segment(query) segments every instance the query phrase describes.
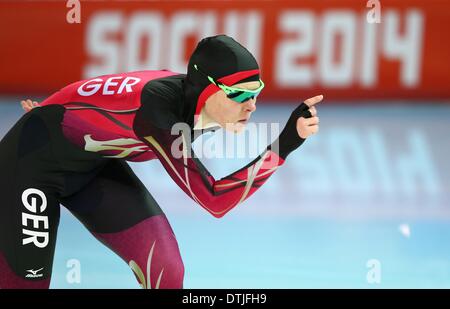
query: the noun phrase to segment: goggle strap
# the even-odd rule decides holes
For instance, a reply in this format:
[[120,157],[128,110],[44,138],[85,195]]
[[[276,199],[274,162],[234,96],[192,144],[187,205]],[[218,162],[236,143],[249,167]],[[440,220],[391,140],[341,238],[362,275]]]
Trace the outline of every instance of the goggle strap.
[[259,80],[261,84],[259,88],[254,90],[236,88],[225,85],[223,83],[217,82],[210,76],[205,73],[201,70],[200,70],[196,64],[193,64],[194,68],[201,73],[206,76],[209,81],[215,85],[220,88],[229,96],[231,94],[232,96],[234,92],[239,93],[235,98],[240,97],[244,94],[253,94],[248,96],[248,98],[250,98],[253,96],[257,96],[264,87],[264,83],[261,79]]

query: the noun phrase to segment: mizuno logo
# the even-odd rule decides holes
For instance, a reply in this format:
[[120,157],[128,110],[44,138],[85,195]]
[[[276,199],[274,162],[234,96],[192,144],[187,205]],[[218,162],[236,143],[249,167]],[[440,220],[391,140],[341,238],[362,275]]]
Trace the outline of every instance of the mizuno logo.
[[43,270],[45,268],[41,268],[37,270],[35,270],[31,269],[26,271],[30,273],[26,275],[26,278],[38,278],[43,277],[43,274],[39,274],[39,272]]

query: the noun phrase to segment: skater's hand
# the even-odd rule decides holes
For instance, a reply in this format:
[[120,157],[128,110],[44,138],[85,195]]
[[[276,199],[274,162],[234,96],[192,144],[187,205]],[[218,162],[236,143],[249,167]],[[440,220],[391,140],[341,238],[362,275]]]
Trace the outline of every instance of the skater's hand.
[[318,132],[319,128],[319,119],[317,116],[316,104],[322,101],[324,95],[320,95],[307,99],[294,109],[279,137],[270,145],[270,149],[274,150],[280,157],[284,159],[293,151],[302,145],[302,144],[309,136]]
[[39,103],[35,101],[33,101],[29,99],[25,100],[23,100],[21,101],[21,105],[25,112],[28,112],[35,107],[39,106]]
[[313,97],[306,100],[303,102],[308,106],[302,112],[300,116],[297,120],[296,125],[298,135],[302,138],[305,139],[311,135],[317,133],[319,130],[319,118],[317,115],[317,111],[315,105],[322,101],[324,95],[320,95]]

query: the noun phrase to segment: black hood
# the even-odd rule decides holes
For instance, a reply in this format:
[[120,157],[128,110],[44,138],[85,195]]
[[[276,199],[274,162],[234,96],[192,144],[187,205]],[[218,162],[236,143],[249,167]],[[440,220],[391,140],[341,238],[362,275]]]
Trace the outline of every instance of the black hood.
[[252,81],[258,81],[260,77],[258,63],[252,54],[243,46],[232,38],[226,35],[216,35],[218,36],[207,37],[201,40],[198,44],[190,58],[185,79],[183,85],[184,98],[186,106],[185,115],[189,125],[193,126],[194,122],[194,116],[199,113],[207,98],[219,89],[210,82],[205,75],[194,68],[195,64],[204,73],[225,84],[230,86],[237,83]]

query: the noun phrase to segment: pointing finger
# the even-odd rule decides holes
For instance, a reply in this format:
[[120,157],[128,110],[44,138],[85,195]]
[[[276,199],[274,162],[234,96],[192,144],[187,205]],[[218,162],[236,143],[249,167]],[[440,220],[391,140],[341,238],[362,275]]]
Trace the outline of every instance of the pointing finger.
[[308,99],[303,102],[310,107],[311,107],[323,100],[323,95],[319,95]]

